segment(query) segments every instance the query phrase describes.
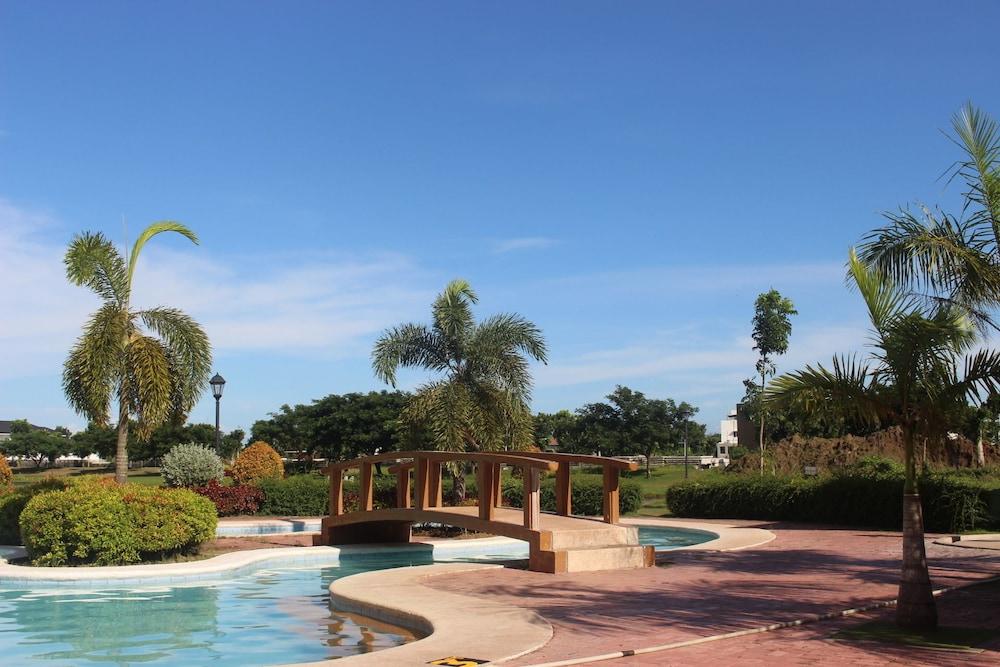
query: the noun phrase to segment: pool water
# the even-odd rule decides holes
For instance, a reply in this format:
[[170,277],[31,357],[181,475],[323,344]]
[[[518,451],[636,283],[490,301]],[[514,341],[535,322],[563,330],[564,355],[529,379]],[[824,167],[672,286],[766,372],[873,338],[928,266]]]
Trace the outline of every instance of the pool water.
[[[90,665],[218,665],[223,667],[294,663],[341,657],[392,647],[417,638],[408,630],[330,609],[328,587],[334,579],[372,570],[432,563],[429,550],[345,557],[335,566],[266,569],[209,584],[144,586],[117,589],[43,588],[32,590],[0,590],[0,662],[4,665],[50,665],[54,667]],[[662,549],[704,542],[715,536],[709,532],[641,527],[640,541]],[[527,546],[476,548],[473,539],[446,560],[527,557]]]

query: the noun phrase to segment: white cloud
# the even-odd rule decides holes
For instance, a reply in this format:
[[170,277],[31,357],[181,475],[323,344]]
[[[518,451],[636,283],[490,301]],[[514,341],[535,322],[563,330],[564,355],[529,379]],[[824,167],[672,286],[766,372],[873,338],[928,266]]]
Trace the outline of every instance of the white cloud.
[[494,253],[501,254],[521,250],[543,249],[556,245],[559,241],[546,237],[520,237],[501,240],[494,242],[493,249]]
[[[133,303],[137,307],[167,305],[184,309],[203,325],[217,353],[241,350],[264,351],[275,354],[317,354],[329,357],[367,352],[367,339],[402,319],[421,317],[434,291],[421,289],[422,273],[405,257],[389,254],[355,258],[332,255],[312,255],[299,261],[289,258],[264,263],[217,255],[201,246],[166,250],[154,239],[143,253],[135,278]],[[62,261],[65,245],[43,240],[42,230],[53,225],[52,218],[24,211],[0,199],[0,245],[5,251],[0,267],[0,300],[6,309],[0,339],[5,361],[0,367],[0,379],[58,374],[65,354],[98,301],[87,289],[69,285],[64,276]]]

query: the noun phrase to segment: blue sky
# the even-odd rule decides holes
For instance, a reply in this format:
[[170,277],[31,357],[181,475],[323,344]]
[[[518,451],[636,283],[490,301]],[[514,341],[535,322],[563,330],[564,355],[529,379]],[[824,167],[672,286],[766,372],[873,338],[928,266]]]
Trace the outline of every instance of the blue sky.
[[[1000,91],[992,72],[1000,7],[996,2],[426,3],[64,3],[7,1],[0,8],[0,257],[0,418],[26,417],[37,423],[83,426],[63,400],[59,383],[62,359],[95,301],[63,280],[60,255],[75,231],[100,229],[118,240],[154,219],[180,219],[201,235],[200,247],[160,236],[143,260],[136,287],[139,305],[170,304],[186,308],[204,324],[216,347],[216,367],[229,381],[223,404],[224,428],[245,427],[280,406],[335,393],[379,388],[367,357],[378,332],[399,321],[428,319],[430,299],[450,278],[465,277],[480,293],[482,314],[515,309],[543,327],[552,351],[549,366],[536,369],[535,409],[550,411],[598,400],[618,383],[698,405],[710,430],[742,393],[741,379],[754,372],[750,324],[754,296],[774,286],[799,306],[785,370],[864,344],[864,314],[842,280],[847,249],[880,221],[879,212],[915,200],[955,209],[957,192],[938,178],[958,154],[940,131],[966,99],[1000,116]],[[198,405],[191,420],[212,421],[211,398]],[[407,373],[403,387],[418,385],[424,375]]]

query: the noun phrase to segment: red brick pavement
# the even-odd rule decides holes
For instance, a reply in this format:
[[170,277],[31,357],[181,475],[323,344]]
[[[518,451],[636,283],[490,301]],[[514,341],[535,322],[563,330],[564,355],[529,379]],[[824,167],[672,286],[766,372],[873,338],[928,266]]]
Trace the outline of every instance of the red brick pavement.
[[[512,664],[525,665],[682,641],[816,615],[895,597],[901,547],[899,534],[866,530],[742,522],[775,531],[777,539],[767,545],[737,552],[678,552],[668,555],[658,567],[644,570],[553,575],[507,569],[485,578],[475,572],[431,581],[435,588],[473,595],[484,595],[536,610],[554,625],[555,635],[546,647]],[[1000,644],[983,654],[953,653],[852,642],[831,642],[827,637],[846,621],[819,624],[608,662],[612,665],[739,665],[856,664],[1000,665]],[[1000,576],[1000,552],[927,544],[935,588]],[[984,596],[973,589],[940,600],[944,624],[974,621],[1000,630],[1000,595]]]

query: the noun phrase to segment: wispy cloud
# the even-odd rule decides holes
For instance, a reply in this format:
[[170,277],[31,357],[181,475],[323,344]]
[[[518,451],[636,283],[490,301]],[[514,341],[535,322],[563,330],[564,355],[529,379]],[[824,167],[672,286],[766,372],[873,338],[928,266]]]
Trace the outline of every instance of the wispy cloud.
[[501,254],[515,251],[541,249],[551,247],[557,244],[557,240],[545,237],[520,237],[500,240],[494,242],[493,247],[494,253]]
[[[362,257],[312,256],[304,260],[280,259],[269,266],[218,255],[200,246],[182,250],[158,248],[154,242],[143,255],[134,283],[134,306],[170,305],[184,309],[203,324],[217,352],[253,350],[282,355],[309,353],[333,356],[366,353],[369,338],[403,318],[420,317],[434,290],[421,288],[424,273],[405,256],[384,253]],[[98,301],[88,290],[68,285],[62,269],[64,245],[45,240],[39,232],[53,224],[50,217],[26,211],[0,199],[0,245],[4,250],[4,260],[0,264],[0,286],[5,311],[4,324],[0,329],[0,349],[4,350],[5,363],[0,366],[0,379],[57,374],[68,348]]]

